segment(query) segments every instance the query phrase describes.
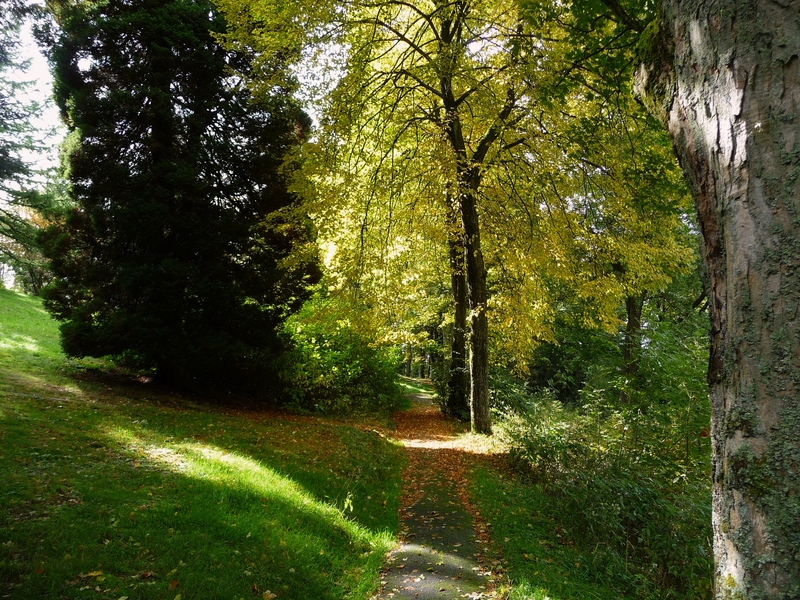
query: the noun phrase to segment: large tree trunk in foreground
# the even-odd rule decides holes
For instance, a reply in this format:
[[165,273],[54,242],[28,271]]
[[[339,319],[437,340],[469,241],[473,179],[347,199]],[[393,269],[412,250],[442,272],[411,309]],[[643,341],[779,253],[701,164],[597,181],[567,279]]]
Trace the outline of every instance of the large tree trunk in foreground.
[[708,377],[712,407],[714,551],[716,564],[715,599],[800,599],[800,313],[800,86],[799,71],[800,29],[797,0],[664,0],[660,29],[655,29],[652,50],[637,77],[637,88],[655,114],[667,122],[677,155],[692,185],[704,240],[704,252],[710,285],[711,353]]

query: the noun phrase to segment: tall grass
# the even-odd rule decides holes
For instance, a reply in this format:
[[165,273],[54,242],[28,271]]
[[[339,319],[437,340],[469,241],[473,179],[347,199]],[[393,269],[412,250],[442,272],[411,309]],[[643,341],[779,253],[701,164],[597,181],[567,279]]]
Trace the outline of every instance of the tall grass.
[[[588,407],[571,408],[545,395],[530,397],[527,412],[507,415],[499,427],[518,475],[513,482],[503,482],[488,474],[481,475],[481,497],[500,497],[488,510],[496,512],[497,538],[523,536],[544,524],[544,543],[554,551],[549,558],[564,563],[563,571],[569,573],[555,598],[594,597],[574,590],[579,581],[615,590],[620,597],[702,599],[709,598],[713,565],[710,544],[711,531],[710,452],[707,439],[696,435],[689,446],[676,434],[682,429],[681,414],[671,414],[670,407],[653,408],[648,414],[629,406],[621,410],[592,410]],[[521,581],[536,581],[535,573],[542,570],[519,556],[533,555],[533,550],[522,547],[509,551]],[[515,518],[513,505],[527,506],[530,512],[520,519]],[[503,503],[502,496],[512,494],[517,500]],[[533,539],[528,541],[535,550],[542,550]],[[557,559],[568,554],[569,561]],[[595,590],[596,597],[607,597]]]

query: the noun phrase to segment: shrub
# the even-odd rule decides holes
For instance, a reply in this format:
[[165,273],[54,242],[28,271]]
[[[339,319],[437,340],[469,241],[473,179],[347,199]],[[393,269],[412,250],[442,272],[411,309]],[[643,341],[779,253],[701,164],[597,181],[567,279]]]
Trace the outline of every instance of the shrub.
[[631,412],[567,408],[552,396],[545,394],[530,398],[529,411],[506,417],[501,428],[515,466],[553,498],[563,522],[572,523],[571,534],[593,559],[595,577],[604,581],[613,580],[615,584],[635,595],[647,598],[705,598],[709,595],[713,568],[710,543],[711,530],[710,450],[706,439],[700,438],[688,450],[683,443],[675,444],[670,436],[680,425],[680,415],[663,408],[646,415],[635,411]]
[[357,313],[352,313],[342,301],[318,296],[306,303],[302,310],[287,321],[285,331],[290,336],[292,348],[288,354],[282,372],[282,377],[287,387],[291,405],[298,409],[331,412],[376,412],[389,410],[400,402],[402,393],[396,381],[399,359],[396,348],[376,343],[368,334],[371,328],[359,322]]

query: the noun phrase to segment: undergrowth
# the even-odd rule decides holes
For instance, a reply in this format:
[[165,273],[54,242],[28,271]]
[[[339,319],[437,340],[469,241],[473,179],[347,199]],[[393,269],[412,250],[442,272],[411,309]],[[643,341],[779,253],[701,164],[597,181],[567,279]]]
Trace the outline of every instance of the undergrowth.
[[286,321],[285,330],[291,341],[291,350],[285,357],[282,375],[287,392],[290,396],[289,405],[302,411],[322,412],[344,414],[381,412],[387,414],[403,404],[403,393],[397,382],[398,355],[396,348],[386,345],[373,345],[367,331],[368,327],[360,314],[351,310],[337,299],[318,295],[307,302],[301,310]]
[[708,440],[698,431],[691,439],[680,435],[686,419],[664,407],[645,415],[640,408],[568,407],[545,395],[529,396],[525,413],[507,413],[498,428],[508,449],[515,476],[504,479],[495,473],[483,472],[477,476],[475,497],[492,522],[496,539],[505,539],[504,550],[515,585],[510,598],[538,598],[536,590],[552,599],[609,597],[604,590],[611,589],[619,597],[658,599],[709,599],[712,577],[710,468]]

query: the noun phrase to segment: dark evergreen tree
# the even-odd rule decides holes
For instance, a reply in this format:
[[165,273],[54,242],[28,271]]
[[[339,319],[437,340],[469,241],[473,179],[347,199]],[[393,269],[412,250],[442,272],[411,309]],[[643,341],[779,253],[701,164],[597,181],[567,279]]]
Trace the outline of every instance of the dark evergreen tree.
[[304,139],[310,121],[280,88],[256,102],[233,73],[247,70],[248,56],[223,49],[213,37],[224,31],[224,20],[211,3],[204,0],[129,0],[105,3],[55,3],[53,12],[61,31],[52,40],[56,100],[71,132],[66,143],[68,175],[76,207],[61,224],[46,231],[41,240],[58,280],[44,291],[47,307],[60,321],[64,351],[73,356],[121,355],[153,369],[165,381],[191,387],[213,384],[256,386],[268,381],[280,346],[278,326],[287,313],[299,307],[319,273],[306,223],[290,216],[293,202],[282,167],[287,153]]

